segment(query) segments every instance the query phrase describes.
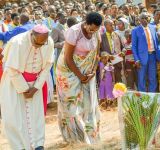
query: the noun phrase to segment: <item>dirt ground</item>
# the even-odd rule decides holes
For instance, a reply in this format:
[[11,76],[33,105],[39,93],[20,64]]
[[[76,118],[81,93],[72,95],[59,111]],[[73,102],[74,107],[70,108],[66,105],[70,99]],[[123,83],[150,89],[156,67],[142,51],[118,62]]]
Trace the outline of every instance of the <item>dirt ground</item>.
[[[97,145],[90,146],[86,145],[71,145],[65,146],[67,145],[62,144],[62,138],[58,127],[57,120],[57,108],[56,103],[53,103],[48,106],[48,110],[46,118],[46,136],[45,149],[48,150],[92,150],[119,150],[121,146],[120,145],[120,135],[118,119],[118,115],[116,110],[114,111],[104,111],[104,109],[101,113],[101,143],[100,143]],[[6,139],[0,134],[0,150],[11,150],[9,147],[9,146]],[[1,125],[0,127],[0,132],[1,130]]]
[[[49,105],[48,108],[46,119],[46,133],[45,150],[120,150],[121,148],[121,139],[119,126],[117,109],[111,111],[101,110],[101,141],[98,145],[94,145],[90,146],[84,144],[74,145],[67,145],[67,146],[62,143],[62,138],[58,127],[57,120],[57,103],[54,102]],[[0,150],[11,150],[8,144],[6,139],[0,134],[0,146]],[[158,146],[159,148],[149,149],[150,150],[160,150],[160,139],[160,134],[159,134],[157,134],[156,138],[158,142]],[[1,134],[1,123],[0,125],[0,132]],[[159,133],[160,133],[160,129],[159,128]]]

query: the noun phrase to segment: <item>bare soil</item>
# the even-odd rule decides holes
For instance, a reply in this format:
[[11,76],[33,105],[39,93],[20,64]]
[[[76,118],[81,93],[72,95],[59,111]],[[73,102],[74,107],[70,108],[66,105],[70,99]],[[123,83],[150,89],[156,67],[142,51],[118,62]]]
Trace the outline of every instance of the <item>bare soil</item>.
[[[57,120],[57,103],[50,103],[52,104],[48,105],[48,109],[46,119],[46,136],[45,149],[48,150],[120,150],[120,134],[119,127],[117,110],[111,111],[102,110],[101,115],[101,142],[97,145],[93,145],[91,146],[83,144],[79,144],[73,145],[75,144],[70,145],[67,145],[62,142],[62,138],[58,127]],[[0,134],[0,150],[11,150],[8,144],[6,139]],[[0,131],[1,133],[2,128],[0,123]]]

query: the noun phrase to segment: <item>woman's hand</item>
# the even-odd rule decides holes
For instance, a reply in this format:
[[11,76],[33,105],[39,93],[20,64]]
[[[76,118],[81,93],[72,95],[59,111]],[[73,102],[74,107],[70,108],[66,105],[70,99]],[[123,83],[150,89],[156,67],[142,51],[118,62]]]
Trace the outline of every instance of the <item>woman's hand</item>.
[[84,76],[84,77],[80,79],[82,84],[85,84],[89,82],[95,75],[95,73],[90,73],[92,74],[88,74]]
[[73,57],[75,46],[72,45],[66,42],[65,43],[64,47],[65,49],[65,53],[64,58],[67,65],[70,70],[80,79],[81,83],[85,84],[89,82],[93,77],[95,74],[95,73],[88,74],[84,75],[81,73],[79,69],[76,65],[73,59]]

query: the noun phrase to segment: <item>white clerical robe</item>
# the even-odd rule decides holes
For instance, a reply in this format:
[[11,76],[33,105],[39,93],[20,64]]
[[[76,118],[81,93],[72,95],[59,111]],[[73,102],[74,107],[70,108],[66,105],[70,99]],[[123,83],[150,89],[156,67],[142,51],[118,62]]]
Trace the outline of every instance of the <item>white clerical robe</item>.
[[[30,150],[40,146],[44,146],[45,134],[45,121],[43,103],[42,89],[43,85],[47,78],[49,73],[50,73],[50,69],[53,63],[54,51],[53,53],[54,45],[52,40],[49,36],[47,44],[43,46],[39,49],[34,48],[31,43],[31,31],[23,33],[13,38],[6,46],[4,53],[4,60],[5,66],[4,73],[1,80],[0,89],[0,99],[2,119],[2,123],[4,128],[4,132],[13,150],[23,150],[21,149]],[[40,73],[36,81],[34,82],[26,82],[22,74],[23,72],[34,73]],[[36,87],[38,90],[35,94],[32,99],[27,99],[23,96],[23,92],[27,91],[32,86]]]

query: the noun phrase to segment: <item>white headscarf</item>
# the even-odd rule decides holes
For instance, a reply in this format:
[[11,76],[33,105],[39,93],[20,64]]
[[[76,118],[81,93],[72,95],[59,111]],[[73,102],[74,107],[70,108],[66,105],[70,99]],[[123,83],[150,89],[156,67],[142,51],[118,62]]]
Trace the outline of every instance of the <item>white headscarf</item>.
[[127,19],[125,18],[122,18],[118,19],[118,20],[123,22],[125,27],[125,30],[129,28],[129,23]]

